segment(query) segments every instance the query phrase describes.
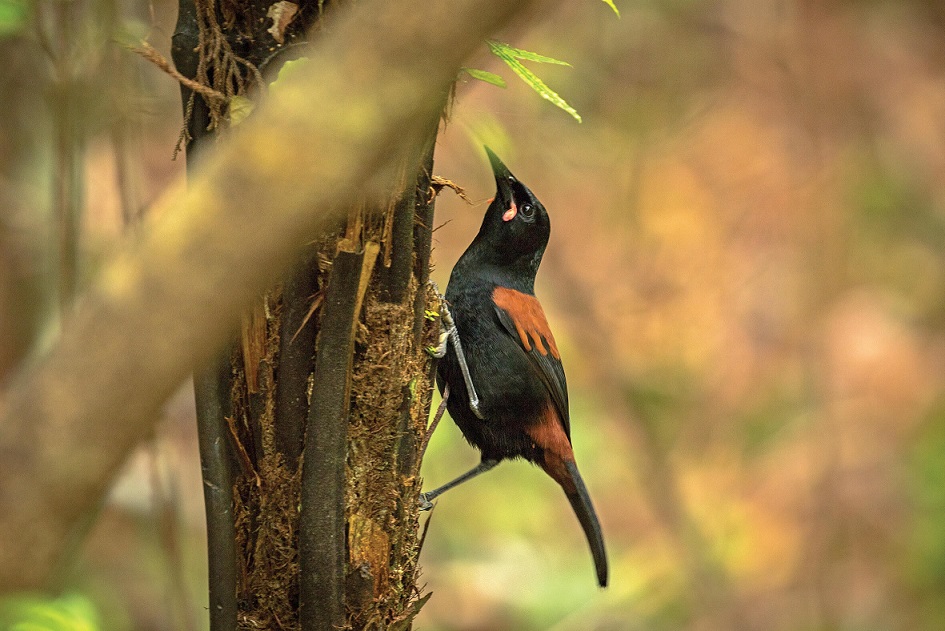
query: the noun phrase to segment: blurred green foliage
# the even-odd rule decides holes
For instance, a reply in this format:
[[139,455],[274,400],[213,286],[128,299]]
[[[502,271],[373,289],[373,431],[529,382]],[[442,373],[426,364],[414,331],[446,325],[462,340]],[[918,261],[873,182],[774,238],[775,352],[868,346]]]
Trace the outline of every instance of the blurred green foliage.
[[613,0],[601,0],[605,3],[611,8],[618,17],[620,17],[620,12]]
[[923,622],[926,628],[935,628],[945,617],[945,582],[945,488],[945,400],[931,411],[923,426],[914,439],[907,463],[907,485],[910,501],[914,509],[906,540],[907,549],[905,574],[918,592],[923,595]]
[[6,37],[19,32],[23,29],[27,22],[30,10],[30,6],[27,0],[0,0],[0,38]]
[[45,597],[33,595],[16,595],[8,596],[0,600],[0,629],[7,631],[98,631],[102,629],[96,608],[89,599],[84,596],[75,594],[68,594],[58,597]]

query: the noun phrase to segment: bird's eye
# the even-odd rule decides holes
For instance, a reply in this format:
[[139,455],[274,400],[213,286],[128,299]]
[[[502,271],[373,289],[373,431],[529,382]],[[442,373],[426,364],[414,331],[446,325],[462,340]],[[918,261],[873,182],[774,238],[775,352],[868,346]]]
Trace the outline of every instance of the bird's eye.
[[529,220],[534,218],[535,214],[535,209],[533,205],[529,204],[524,204],[519,210],[523,218]]

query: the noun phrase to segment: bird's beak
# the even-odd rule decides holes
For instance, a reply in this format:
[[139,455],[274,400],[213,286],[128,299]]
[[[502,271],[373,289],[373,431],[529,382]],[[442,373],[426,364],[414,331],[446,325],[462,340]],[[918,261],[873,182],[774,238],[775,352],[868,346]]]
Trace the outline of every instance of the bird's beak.
[[514,181],[514,177],[498,157],[488,146],[483,146],[486,152],[490,161],[497,184],[508,183],[511,177]]
[[500,206],[504,213],[503,218],[506,222],[514,216],[517,209],[514,202],[512,185],[516,179],[493,151],[489,147],[485,146],[484,147],[490,161],[495,179],[497,188],[495,200]]

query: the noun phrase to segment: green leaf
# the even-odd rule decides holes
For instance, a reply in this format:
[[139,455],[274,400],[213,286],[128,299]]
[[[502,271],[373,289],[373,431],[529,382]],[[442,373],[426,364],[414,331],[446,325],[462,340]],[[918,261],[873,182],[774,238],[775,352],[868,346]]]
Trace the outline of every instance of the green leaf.
[[505,60],[507,64],[522,80],[536,91],[540,96],[568,113],[580,123],[582,119],[575,109],[568,104],[563,98],[550,88],[536,75],[522,64],[516,60]]
[[114,40],[118,45],[127,49],[137,49],[142,47],[142,44],[147,42],[151,30],[151,26],[143,21],[134,19],[128,19],[117,25],[112,35]]
[[228,105],[228,114],[230,126],[233,127],[239,124],[249,116],[254,109],[255,105],[251,100],[244,96],[236,95],[231,98]]
[[285,62],[279,70],[276,79],[269,84],[269,94],[271,95],[281,89],[285,84],[284,78],[300,74],[310,62],[309,57],[302,57],[290,60]]
[[[566,101],[550,88],[536,75],[518,60],[522,59],[567,65],[570,64],[532,53],[528,53],[501,43],[490,40],[488,43],[492,52],[504,62],[528,85],[542,97],[568,113],[580,123],[583,119]],[[524,56],[520,53],[526,53],[530,56]]]
[[488,44],[493,53],[501,57],[503,53],[513,58],[543,63],[547,63],[571,67],[570,63],[522,49],[516,48],[504,43],[489,39]]
[[29,13],[29,4],[24,0],[0,0],[0,37],[12,35],[22,30],[27,20]]
[[616,6],[613,0],[602,0],[603,2],[609,6],[614,11],[618,18],[620,18],[621,17],[619,9]]
[[507,87],[505,80],[500,76],[490,72],[478,69],[464,67],[460,69],[465,72],[475,79],[503,88]]

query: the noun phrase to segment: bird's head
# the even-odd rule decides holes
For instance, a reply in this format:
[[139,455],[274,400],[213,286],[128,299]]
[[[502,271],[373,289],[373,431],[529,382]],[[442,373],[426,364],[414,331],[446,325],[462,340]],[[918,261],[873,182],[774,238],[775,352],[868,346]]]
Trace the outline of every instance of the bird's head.
[[495,196],[487,210],[476,241],[481,248],[485,245],[490,251],[488,257],[498,265],[516,267],[523,266],[534,275],[539,265],[550,235],[550,222],[546,209],[530,190],[518,180],[489,148],[485,146],[494,174],[497,188]]

